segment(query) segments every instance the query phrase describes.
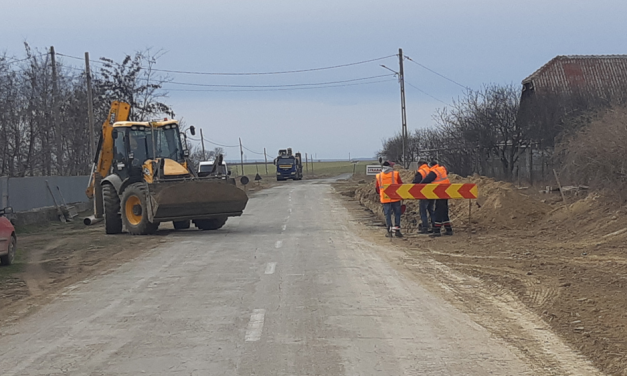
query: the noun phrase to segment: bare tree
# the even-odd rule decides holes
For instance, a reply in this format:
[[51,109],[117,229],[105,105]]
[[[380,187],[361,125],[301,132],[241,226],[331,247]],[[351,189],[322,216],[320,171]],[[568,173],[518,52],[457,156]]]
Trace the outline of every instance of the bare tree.
[[110,59],[104,57],[99,60],[104,61],[100,71],[99,78],[95,80],[95,86],[100,95],[99,100],[102,113],[106,113],[108,109],[108,104],[115,100],[123,101],[131,105],[130,119],[136,121],[144,121],[164,115],[174,117],[174,110],[162,101],[168,94],[162,89],[162,85],[170,80],[168,77],[155,74],[153,68],[158,58],[164,54],[160,51],[153,55],[149,49],[142,52],[138,52],[133,56],[127,55],[120,64]]
[[[82,71],[66,65],[62,59],[58,59],[55,65],[56,81],[53,77],[51,57],[47,49],[39,51],[25,43],[25,57],[19,58],[0,54],[0,144],[0,176],[77,175],[89,173],[90,160],[88,140],[86,77]],[[111,100],[127,101],[136,108],[133,114],[135,120],[146,120],[164,115],[173,117],[175,111],[163,101],[166,94],[160,87],[168,79],[155,74],[153,67],[161,53],[153,54],[148,50],[131,57],[127,56],[121,64],[105,58],[105,65],[99,74],[94,75],[95,107],[98,122],[102,122],[107,115]]]

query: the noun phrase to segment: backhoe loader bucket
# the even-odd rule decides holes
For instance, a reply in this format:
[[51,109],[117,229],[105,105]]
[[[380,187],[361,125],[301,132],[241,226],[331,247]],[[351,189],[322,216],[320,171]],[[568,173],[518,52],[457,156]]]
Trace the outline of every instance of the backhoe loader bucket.
[[223,179],[195,179],[193,180],[158,182],[148,185],[150,199],[149,218],[151,222],[175,221],[193,219],[203,219],[223,217],[240,216],[246,206],[248,198],[245,192]]

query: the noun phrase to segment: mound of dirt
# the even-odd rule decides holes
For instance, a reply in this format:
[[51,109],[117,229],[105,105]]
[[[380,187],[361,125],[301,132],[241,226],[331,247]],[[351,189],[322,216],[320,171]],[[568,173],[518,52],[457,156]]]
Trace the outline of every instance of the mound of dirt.
[[[473,228],[488,229],[494,228],[503,229],[516,229],[525,228],[543,218],[551,209],[550,205],[528,195],[526,190],[520,190],[511,183],[499,181],[476,175],[469,178],[464,178],[451,174],[450,179],[452,183],[470,183],[477,184],[479,196],[477,200],[471,200],[472,210],[471,216]],[[468,200],[449,200],[451,220],[463,226],[467,226],[469,208]]]
[[[478,229],[510,229],[523,228],[535,223],[551,211],[551,207],[540,200],[530,197],[510,183],[497,181],[476,175],[468,178],[463,178],[452,173],[449,177],[452,183],[473,183],[478,185],[479,198],[475,200],[449,200],[450,212],[450,217],[455,227],[467,227],[469,215],[469,201],[472,206],[471,210],[472,227]],[[360,184],[355,193],[355,197],[360,203],[379,215],[383,218],[383,213],[379,198],[374,189],[374,181],[369,184]],[[407,210],[403,218],[405,228],[415,228],[420,221],[417,200],[406,200]],[[414,172],[405,170],[399,170],[404,183],[409,183],[413,180]]]

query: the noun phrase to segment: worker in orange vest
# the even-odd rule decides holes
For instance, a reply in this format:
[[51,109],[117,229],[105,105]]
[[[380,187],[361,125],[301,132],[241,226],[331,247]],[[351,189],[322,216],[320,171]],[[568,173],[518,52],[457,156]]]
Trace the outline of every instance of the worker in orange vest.
[[[382,165],[382,172],[376,175],[375,190],[380,196],[380,200],[383,205],[383,208],[386,220],[387,230],[386,237],[390,237],[395,236],[400,238],[404,236],[400,233],[401,209],[401,199],[392,199],[386,195],[381,187],[392,184],[403,184],[400,175],[398,171],[394,171],[389,162],[385,161]],[[392,213],[394,213],[394,226],[392,226]]]
[[[422,235],[434,231],[432,230],[435,226],[434,208],[435,200],[431,199],[423,199],[419,201],[419,212],[421,219],[421,223],[419,226],[419,231]],[[418,162],[419,167],[412,182],[414,184],[420,184],[423,179],[425,179],[431,170],[426,160],[421,159]]]
[[[453,235],[452,227],[449,216],[448,199],[435,199],[435,222],[433,232],[430,236],[435,237],[441,236],[441,227],[444,227],[446,231],[444,235]],[[448,173],[445,167],[438,164],[436,160],[430,163],[430,172],[421,182],[421,184],[450,184],[450,180],[448,178]]]

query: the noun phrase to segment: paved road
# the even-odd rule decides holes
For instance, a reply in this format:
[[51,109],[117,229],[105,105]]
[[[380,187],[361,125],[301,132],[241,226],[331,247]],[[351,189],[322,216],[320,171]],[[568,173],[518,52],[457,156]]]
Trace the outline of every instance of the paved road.
[[108,274],[72,286],[64,294],[32,316],[0,331],[0,374],[5,376],[22,375],[394,375],[518,375],[531,374],[530,370],[501,343],[459,311],[415,282],[408,280],[379,257],[380,246],[365,241],[352,232],[349,217],[329,185],[317,182],[288,182],[281,186],[260,192],[251,199],[244,215],[230,220],[222,230],[202,232],[194,230],[172,233],[162,246]]

